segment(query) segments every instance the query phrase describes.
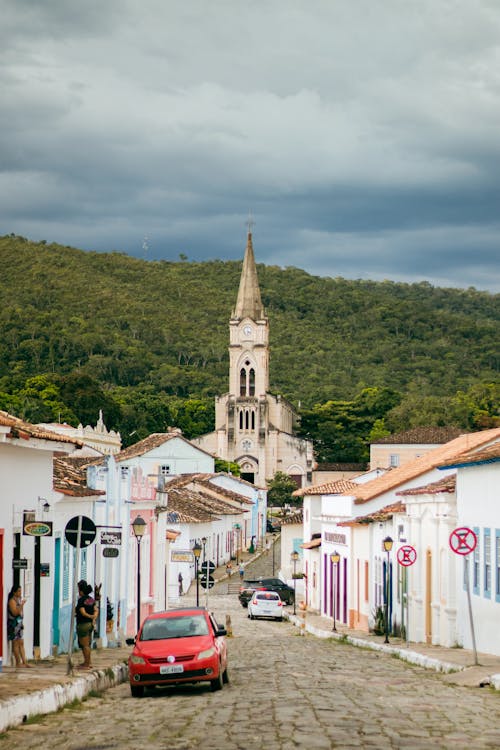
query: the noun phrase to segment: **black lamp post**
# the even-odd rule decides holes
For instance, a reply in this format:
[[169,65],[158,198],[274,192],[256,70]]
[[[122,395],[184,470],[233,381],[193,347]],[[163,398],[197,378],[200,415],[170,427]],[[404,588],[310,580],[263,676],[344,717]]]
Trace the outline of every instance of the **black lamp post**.
[[137,633],[139,632],[141,621],[141,571],[140,548],[140,544],[146,530],[147,525],[145,520],[141,516],[137,516],[132,523],[132,528],[137,541]]
[[385,595],[385,636],[384,643],[389,643],[389,602],[390,580],[390,555],[393,545],[393,539],[388,535],[383,541],[383,548],[387,554],[386,568]]
[[297,551],[293,551],[291,555],[291,559],[293,563],[293,568],[294,590],[294,597],[293,610],[293,614],[296,615],[296,565],[299,558],[299,554]]
[[340,560],[340,554],[335,550],[330,556],[331,563],[333,564],[332,574],[333,582],[333,626],[332,630],[336,632],[337,631],[336,624],[336,614],[337,592],[337,586],[338,564]]
[[196,541],[192,549],[195,561],[195,568],[196,590],[196,606],[199,606],[199,574],[198,570],[199,566],[199,560],[202,549],[202,547],[198,540]]
[[272,572],[273,578],[275,575],[275,546],[276,534],[274,531],[272,534]]

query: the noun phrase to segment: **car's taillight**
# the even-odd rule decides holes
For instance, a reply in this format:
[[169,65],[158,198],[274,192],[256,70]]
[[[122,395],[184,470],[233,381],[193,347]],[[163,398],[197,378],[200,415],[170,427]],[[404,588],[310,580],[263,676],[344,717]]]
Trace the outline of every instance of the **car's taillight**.
[[283,606],[283,601],[282,603],[281,598],[278,603],[278,606]]

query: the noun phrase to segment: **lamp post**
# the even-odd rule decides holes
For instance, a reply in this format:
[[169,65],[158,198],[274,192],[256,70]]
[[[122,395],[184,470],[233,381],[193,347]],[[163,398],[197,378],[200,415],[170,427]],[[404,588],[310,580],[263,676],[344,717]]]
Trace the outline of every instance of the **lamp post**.
[[385,636],[384,643],[389,643],[389,600],[390,578],[390,555],[393,545],[393,539],[388,535],[383,541],[383,548],[387,554],[385,584]]
[[132,528],[137,541],[137,633],[139,632],[141,621],[141,572],[140,549],[141,540],[145,533],[147,524],[145,520],[140,516],[137,516],[132,523]]
[[332,572],[333,582],[333,626],[332,630],[335,632],[337,631],[336,624],[336,614],[337,590],[338,564],[340,560],[340,555],[336,550],[330,555],[330,559],[333,566]]
[[199,560],[202,549],[201,544],[197,540],[192,549],[195,560],[195,568],[196,590],[196,606],[199,607],[199,576],[198,572]]
[[275,575],[275,548],[276,534],[274,531],[272,534],[272,572],[273,578]]
[[291,555],[291,559],[293,563],[293,569],[294,591],[294,597],[293,610],[293,614],[296,615],[296,565],[299,558],[299,554],[297,551],[293,551]]
[[203,554],[203,558],[202,573],[204,569],[206,586],[205,589],[205,605],[208,610],[208,596],[209,586],[208,588],[209,572],[210,574],[208,563],[206,549],[207,538],[203,537],[201,541],[202,543]]

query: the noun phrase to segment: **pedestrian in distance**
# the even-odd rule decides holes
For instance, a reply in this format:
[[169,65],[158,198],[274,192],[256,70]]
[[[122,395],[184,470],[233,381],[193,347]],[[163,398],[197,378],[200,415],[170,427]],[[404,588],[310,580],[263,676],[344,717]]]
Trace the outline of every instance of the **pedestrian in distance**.
[[76,624],[78,640],[78,644],[82,651],[83,663],[77,666],[78,669],[91,669],[91,639],[98,613],[98,607],[95,599],[91,596],[92,588],[85,580],[78,581],[78,588],[79,596],[76,607]]
[[240,580],[243,580],[244,574],[244,568],[243,563],[240,563],[239,568],[239,572]]
[[12,652],[15,662],[16,668],[23,667],[30,667],[26,658],[24,646],[24,625],[23,621],[24,613],[23,611],[26,600],[22,598],[22,593],[21,586],[13,586],[8,596],[7,615],[7,635],[8,639],[12,644]]
[[183,594],[183,579],[182,574],[180,571],[178,575],[179,592],[179,596],[180,598]]
[[229,561],[226,566],[226,574],[229,576],[227,577],[231,577],[232,573],[232,565]]

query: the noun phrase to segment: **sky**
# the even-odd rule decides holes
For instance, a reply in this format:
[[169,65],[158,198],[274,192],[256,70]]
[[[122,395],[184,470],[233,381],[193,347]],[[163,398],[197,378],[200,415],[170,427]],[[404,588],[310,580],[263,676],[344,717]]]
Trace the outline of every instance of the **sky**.
[[0,0],[0,236],[10,233],[89,250],[122,252],[150,260],[242,260],[250,216],[256,262],[303,269],[316,276],[397,281],[500,292],[500,2],[494,0],[125,0]]

